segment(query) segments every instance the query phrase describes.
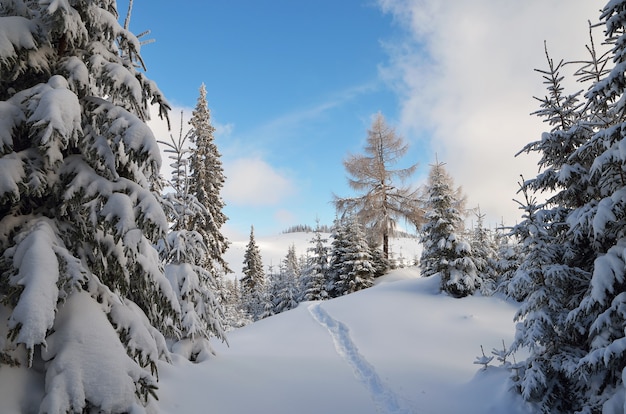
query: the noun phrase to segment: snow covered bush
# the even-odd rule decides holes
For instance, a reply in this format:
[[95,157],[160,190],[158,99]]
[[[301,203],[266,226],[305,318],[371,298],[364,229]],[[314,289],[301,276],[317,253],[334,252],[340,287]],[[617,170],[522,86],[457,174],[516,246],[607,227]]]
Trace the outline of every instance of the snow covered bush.
[[52,1],[30,2],[18,0],[0,4],[0,249],[3,253],[0,263],[1,339],[1,360],[40,370],[45,378],[45,392],[39,412],[52,413],[94,411],[113,412],[142,412],[156,388],[158,359],[169,357],[162,332],[175,336],[174,322],[180,315],[178,300],[163,272],[154,243],[163,236],[168,224],[157,194],[159,187],[160,151],[147,123],[149,104],[157,104],[164,114],[169,107],[154,84],[140,70],[139,43],[134,35],[119,25],[115,1]]

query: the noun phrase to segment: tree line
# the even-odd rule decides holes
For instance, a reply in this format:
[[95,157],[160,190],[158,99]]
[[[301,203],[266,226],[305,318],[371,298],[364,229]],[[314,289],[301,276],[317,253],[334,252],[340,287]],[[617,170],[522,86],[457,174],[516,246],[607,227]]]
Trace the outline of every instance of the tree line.
[[[377,278],[396,268],[415,267],[420,269],[423,277],[435,275],[442,278],[451,294],[458,297],[470,295],[477,291],[489,296],[499,292],[505,294],[511,274],[521,263],[520,245],[502,228],[493,230],[483,227],[483,215],[477,213],[477,222],[474,228],[444,235],[454,242],[451,249],[460,253],[448,266],[445,261],[445,249],[426,249],[420,257],[407,258],[402,256],[386,258],[380,246],[372,243],[368,238],[364,227],[355,216],[345,216],[336,220],[328,233],[319,225],[313,232],[305,253],[298,255],[294,245],[290,246],[285,256],[277,268],[264,265],[261,252],[252,227],[245,251],[241,279],[236,277],[226,282],[227,298],[225,304],[227,329],[232,329],[294,308],[303,301],[327,300],[356,292],[372,286]],[[445,278],[447,274],[465,275],[462,279]],[[455,249],[456,244],[462,244],[464,249]]]

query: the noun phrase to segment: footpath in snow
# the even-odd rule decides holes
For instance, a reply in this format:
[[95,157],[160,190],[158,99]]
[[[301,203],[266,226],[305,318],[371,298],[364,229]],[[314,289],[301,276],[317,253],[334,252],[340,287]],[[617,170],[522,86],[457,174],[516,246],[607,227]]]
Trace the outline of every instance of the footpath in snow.
[[309,311],[317,322],[328,330],[338,353],[353,369],[356,377],[366,388],[380,412],[392,414],[409,414],[413,412],[410,409],[401,405],[400,400],[389,386],[383,382],[373,366],[360,354],[357,347],[350,336],[349,328],[344,324],[330,316],[319,303],[308,307]]

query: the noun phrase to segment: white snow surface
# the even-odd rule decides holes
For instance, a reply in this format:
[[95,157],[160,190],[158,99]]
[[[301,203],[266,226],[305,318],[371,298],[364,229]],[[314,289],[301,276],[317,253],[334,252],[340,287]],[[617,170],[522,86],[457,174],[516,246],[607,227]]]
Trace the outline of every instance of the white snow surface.
[[[217,356],[196,365],[176,356],[172,365],[161,362],[159,367],[160,377],[159,408],[164,412],[196,413],[213,412],[224,414],[247,413],[361,413],[532,413],[519,397],[509,391],[508,371],[493,364],[486,371],[474,363],[483,346],[487,354],[512,342],[514,334],[513,317],[519,305],[496,297],[473,296],[457,300],[439,292],[440,279],[419,277],[417,267],[396,270],[380,279],[374,287],[330,301],[301,303],[297,308],[229,332],[229,345],[213,343]],[[299,255],[304,253],[314,233],[296,233],[256,239],[264,259],[271,259],[276,266],[292,243]],[[395,239],[393,248],[411,252],[416,242],[411,239]],[[231,251],[229,256],[231,269],[239,270],[239,255]]]

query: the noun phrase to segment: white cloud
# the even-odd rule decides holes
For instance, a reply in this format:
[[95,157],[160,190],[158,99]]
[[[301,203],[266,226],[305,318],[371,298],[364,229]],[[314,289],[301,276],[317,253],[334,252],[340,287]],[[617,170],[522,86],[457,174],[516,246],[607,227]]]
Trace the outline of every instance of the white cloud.
[[228,205],[239,206],[276,206],[295,193],[295,184],[285,174],[278,171],[259,157],[237,158],[224,164],[225,174],[227,178],[222,193],[224,199]]
[[383,11],[393,14],[395,21],[405,29],[406,36],[400,41],[388,46],[392,62],[381,71],[387,79],[394,82],[401,96],[402,112],[399,128],[408,138],[426,129],[432,132],[431,148],[444,162],[457,183],[463,186],[473,205],[479,204],[491,223],[504,219],[507,224],[513,224],[520,216],[517,206],[510,200],[515,197],[520,173],[530,178],[537,173],[536,158],[524,155],[513,157],[525,144],[538,139],[547,126],[529,114],[538,108],[538,103],[531,97],[545,95],[541,77],[533,69],[547,67],[543,48],[545,39],[554,60],[586,58],[585,45],[589,42],[587,20],[598,21],[598,4],[584,0],[527,1],[505,0],[378,0]]

